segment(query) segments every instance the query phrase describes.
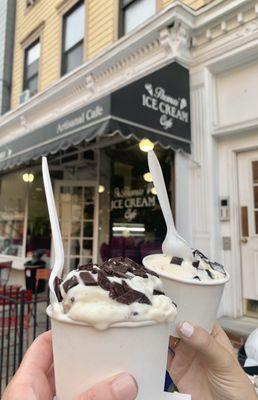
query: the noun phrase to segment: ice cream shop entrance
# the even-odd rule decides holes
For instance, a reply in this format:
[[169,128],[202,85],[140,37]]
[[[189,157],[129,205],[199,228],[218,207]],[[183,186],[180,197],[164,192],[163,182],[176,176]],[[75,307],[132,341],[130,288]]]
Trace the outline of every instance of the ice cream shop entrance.
[[[99,219],[99,253],[102,259],[120,255],[130,257],[139,263],[145,255],[161,251],[161,245],[166,233],[166,228],[153,184],[151,175],[148,170],[147,153],[141,150],[138,141],[128,140],[114,146],[109,146],[101,151],[99,204],[100,208]],[[155,150],[161,163],[173,208],[175,199],[174,186],[174,152],[156,145]]]
[[258,256],[257,258],[258,250],[258,150],[253,151],[240,153],[238,156],[238,169],[239,191],[239,198],[241,221],[241,242],[242,264],[242,286],[244,302],[244,311],[246,315],[258,317]]
[[97,210],[96,204],[97,200],[96,192],[97,186],[95,181],[78,181],[64,180],[55,182],[55,187],[56,201],[65,254],[65,265],[69,270],[74,268],[79,264],[83,264],[90,263],[97,258]]

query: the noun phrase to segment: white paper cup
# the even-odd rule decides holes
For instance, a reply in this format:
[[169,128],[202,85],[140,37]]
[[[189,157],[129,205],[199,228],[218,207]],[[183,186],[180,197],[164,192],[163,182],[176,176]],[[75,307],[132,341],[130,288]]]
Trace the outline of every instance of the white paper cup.
[[205,282],[184,280],[182,279],[177,279],[167,276],[169,275],[156,269],[154,269],[149,266],[148,259],[151,256],[146,256],[143,260],[143,265],[147,268],[159,274],[160,278],[162,281],[165,293],[168,296],[177,304],[177,315],[176,319],[170,327],[170,335],[177,337],[176,331],[176,327],[180,322],[187,321],[191,322],[195,325],[198,325],[210,332],[216,319],[219,305],[223,292],[225,284],[229,281],[229,275],[227,274],[224,280],[213,280]]
[[169,323],[154,323],[150,321],[139,323],[121,323],[102,331],[80,323],[57,320],[51,313],[51,306],[48,306],[47,313],[51,318],[53,342],[55,376],[57,400],[72,400],[98,382],[121,372],[128,372],[136,379],[139,389],[137,400],[159,400],[163,398],[169,331]]

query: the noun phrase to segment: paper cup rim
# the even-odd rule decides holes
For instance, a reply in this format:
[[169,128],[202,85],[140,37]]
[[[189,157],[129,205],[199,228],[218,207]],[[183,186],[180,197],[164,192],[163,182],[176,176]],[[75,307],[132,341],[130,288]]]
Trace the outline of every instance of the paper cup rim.
[[[148,326],[155,326],[161,324],[169,324],[169,321],[157,322],[149,320],[145,320],[147,321],[130,322],[132,321],[125,322],[121,322],[115,323],[111,325],[107,328],[105,330],[113,328],[136,328]],[[75,321],[68,318],[69,317],[60,318],[53,314],[51,304],[47,307],[46,311],[47,315],[52,319],[58,321],[58,322],[70,325],[77,325],[92,328],[101,331],[93,326],[79,321]]]
[[[158,271],[155,269],[144,263],[149,257],[155,255],[153,254],[151,255],[145,256],[142,261],[143,265],[147,268],[155,272],[161,277],[166,278],[173,281],[184,283],[189,285],[206,286],[219,286],[228,282],[230,278],[230,276],[227,271],[225,271],[226,275],[225,278],[219,280],[205,281],[201,281],[178,278],[172,277],[167,274],[163,272]],[[154,254],[157,255],[164,255],[162,254]]]

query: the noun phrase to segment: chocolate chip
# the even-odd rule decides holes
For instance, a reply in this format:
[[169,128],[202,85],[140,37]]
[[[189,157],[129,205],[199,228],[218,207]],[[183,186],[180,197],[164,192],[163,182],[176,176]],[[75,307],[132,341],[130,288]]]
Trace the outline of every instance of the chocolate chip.
[[183,261],[183,258],[177,257],[172,257],[172,259],[170,263],[171,264],[181,265]]
[[154,289],[153,294],[154,295],[165,295],[165,293],[161,291]]
[[63,283],[63,288],[66,293],[73,287],[74,287],[79,284],[78,280],[77,280],[76,276],[72,276],[71,278]]
[[147,304],[151,304],[151,303],[147,297],[141,292],[135,291],[137,290],[130,289],[122,295],[117,298],[116,301],[120,303],[129,305],[135,302],[137,302]]
[[97,283],[90,273],[85,271],[86,272],[81,272],[79,275],[82,280],[86,286],[97,286]]
[[211,279],[214,279],[214,277],[210,270],[207,269],[205,270],[208,275]]
[[172,300],[172,304],[177,308],[177,304],[173,301]]
[[72,296],[70,300],[71,302],[72,304],[75,300],[74,296],[73,298]]
[[109,296],[114,299],[116,299],[125,293],[126,290],[124,286],[116,282],[114,282],[111,284]]
[[139,303],[151,305],[151,303],[147,296],[146,296],[143,294],[139,301]]
[[102,264],[101,269],[109,276],[113,276],[113,271],[112,264],[107,261],[106,262]]
[[90,263],[87,264],[83,265],[82,265],[77,268],[79,271],[87,271],[92,272],[94,267],[94,264]]
[[[196,256],[196,255],[200,257],[199,258],[203,259],[205,262],[209,264],[212,269],[226,276],[226,273],[223,265],[217,262],[213,262],[209,260],[210,259],[198,250],[197,249],[193,251],[193,255]],[[214,277],[211,278],[214,279]]]
[[113,272],[118,272],[123,273],[125,274],[128,270],[128,266],[126,264],[118,263],[116,264],[114,264],[113,267]]
[[148,274],[149,274],[159,278],[159,275],[155,272],[146,268],[145,266],[144,269]]
[[192,262],[192,266],[197,269],[198,269],[200,262],[199,260],[197,261]]
[[61,302],[63,298],[62,297],[60,289],[60,284],[62,283],[62,279],[56,276],[54,280],[54,290],[58,300],[58,302]]
[[223,265],[222,265],[217,262],[212,262],[210,261],[209,263],[212,269],[218,272],[224,274],[222,275],[226,276],[226,273]]
[[209,261],[208,257],[201,252],[197,249],[196,248],[193,252],[193,255],[194,257],[198,256],[202,259],[206,261]]
[[137,269],[139,270],[134,270],[132,273],[136,276],[138,276],[144,278],[148,278],[148,276],[145,270],[143,269]]
[[97,281],[99,286],[103,289],[107,291],[109,291],[110,290],[111,284],[104,271],[100,270],[98,272],[98,279]]
[[201,281],[200,277],[199,276],[195,276],[192,278],[200,281]]
[[123,280],[122,283],[122,285],[124,289],[124,291],[126,291],[130,290],[130,286],[126,283],[127,282]]
[[93,274],[97,274],[98,273],[98,269],[97,268],[93,268],[92,272]]

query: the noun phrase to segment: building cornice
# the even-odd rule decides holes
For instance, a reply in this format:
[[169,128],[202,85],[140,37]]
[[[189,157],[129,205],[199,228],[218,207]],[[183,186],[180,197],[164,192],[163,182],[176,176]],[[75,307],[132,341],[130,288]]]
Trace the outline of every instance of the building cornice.
[[[140,27],[111,45],[76,70],[60,79],[28,101],[0,118],[0,138],[3,143],[22,135],[66,114],[74,109],[89,103],[106,94],[146,74],[171,62],[176,61],[185,66],[191,66],[209,60],[211,56],[225,55],[225,46],[233,46],[232,40],[236,42],[240,40],[247,41],[256,34],[257,26],[257,0],[217,0],[197,11],[194,11],[180,2],[176,1],[153,17]],[[218,45],[214,46],[215,40]]]

